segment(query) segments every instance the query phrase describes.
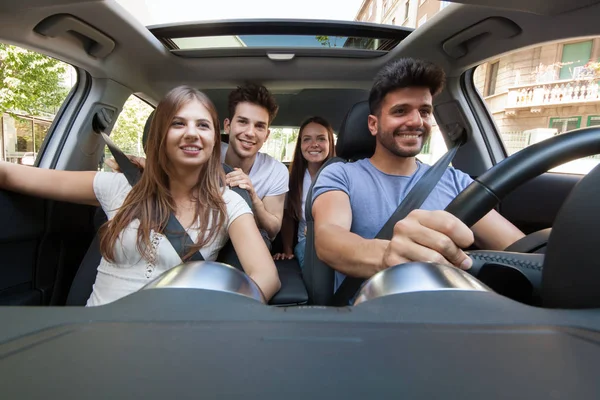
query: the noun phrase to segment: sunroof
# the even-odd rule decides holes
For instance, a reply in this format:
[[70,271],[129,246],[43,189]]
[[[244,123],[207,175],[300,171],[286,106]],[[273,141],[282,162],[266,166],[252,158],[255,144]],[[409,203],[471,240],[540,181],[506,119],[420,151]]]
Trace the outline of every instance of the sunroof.
[[244,47],[267,48],[329,48],[375,50],[388,50],[396,45],[400,41],[396,39],[388,39],[361,37],[318,35],[226,35],[222,36],[204,36],[177,38],[171,38],[172,42],[180,49],[184,50],[193,49],[236,48]]
[[324,21],[314,20],[243,20],[239,21],[220,21],[157,26],[149,27],[150,31],[172,51],[179,56],[198,57],[209,54],[213,56],[229,56],[233,50],[236,56],[245,54],[255,56],[258,51],[265,49],[271,51],[286,50],[296,50],[295,54],[330,56],[364,56],[369,57],[382,55],[394,48],[413,30],[409,28],[385,26],[359,22]]

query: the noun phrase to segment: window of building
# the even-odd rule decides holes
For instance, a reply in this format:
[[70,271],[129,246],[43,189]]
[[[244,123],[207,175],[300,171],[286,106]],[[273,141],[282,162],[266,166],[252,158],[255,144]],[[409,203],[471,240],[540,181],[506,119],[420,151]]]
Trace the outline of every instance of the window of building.
[[587,126],[589,127],[594,126],[599,126],[600,124],[600,115],[594,115],[592,116],[588,116],[587,122]]
[[59,109],[66,99],[71,89],[77,82],[77,74],[74,68],[70,65],[38,53],[15,46],[0,43],[0,58],[3,96],[0,100],[0,160],[27,165],[34,165],[40,150],[52,123]]
[[495,94],[496,92],[497,80],[499,68],[499,61],[492,63],[489,66],[487,79],[485,96],[490,96]]
[[586,65],[591,57],[593,41],[591,40],[576,43],[564,44],[562,50],[561,66],[559,74],[559,79],[572,79],[577,68]]
[[568,118],[560,117],[550,118],[549,128],[556,130],[556,134],[560,134],[572,130],[580,128],[581,124],[581,116],[576,116],[574,117],[566,117]]
[[409,12],[410,2],[408,1],[407,0],[404,6],[404,18],[406,21],[409,17]]

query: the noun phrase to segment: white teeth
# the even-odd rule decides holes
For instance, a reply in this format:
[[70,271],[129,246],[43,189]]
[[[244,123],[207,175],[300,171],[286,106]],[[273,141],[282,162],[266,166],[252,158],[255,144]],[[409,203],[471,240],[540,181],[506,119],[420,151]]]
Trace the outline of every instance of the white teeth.
[[181,149],[185,150],[190,151],[194,151],[201,150],[197,147],[184,147]]
[[402,135],[398,135],[399,137],[406,138],[417,138],[421,135],[412,135],[408,134],[404,134]]

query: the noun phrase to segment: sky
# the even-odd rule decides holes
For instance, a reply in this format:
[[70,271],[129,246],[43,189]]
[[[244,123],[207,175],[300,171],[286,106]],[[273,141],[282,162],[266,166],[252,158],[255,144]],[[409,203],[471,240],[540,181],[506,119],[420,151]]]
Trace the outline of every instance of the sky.
[[168,23],[231,19],[280,18],[307,19],[317,19],[353,21],[363,0],[116,0],[145,26]]

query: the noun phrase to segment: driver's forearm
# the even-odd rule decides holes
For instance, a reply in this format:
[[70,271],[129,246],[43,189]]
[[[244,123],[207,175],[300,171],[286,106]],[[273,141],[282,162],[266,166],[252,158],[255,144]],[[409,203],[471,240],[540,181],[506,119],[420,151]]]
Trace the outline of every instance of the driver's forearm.
[[493,209],[479,221],[473,225],[472,229],[474,233],[476,246],[482,249],[493,250],[503,250],[513,243],[525,236],[525,234]]
[[261,199],[253,199],[253,211],[259,227],[260,228],[266,231],[269,236],[272,240],[279,232],[281,228],[282,220],[275,215],[271,214],[265,207]]
[[336,270],[349,276],[361,278],[369,278],[379,271],[383,269],[383,256],[389,241],[377,239],[365,239],[338,226],[329,224],[315,228],[315,247],[318,258]]

